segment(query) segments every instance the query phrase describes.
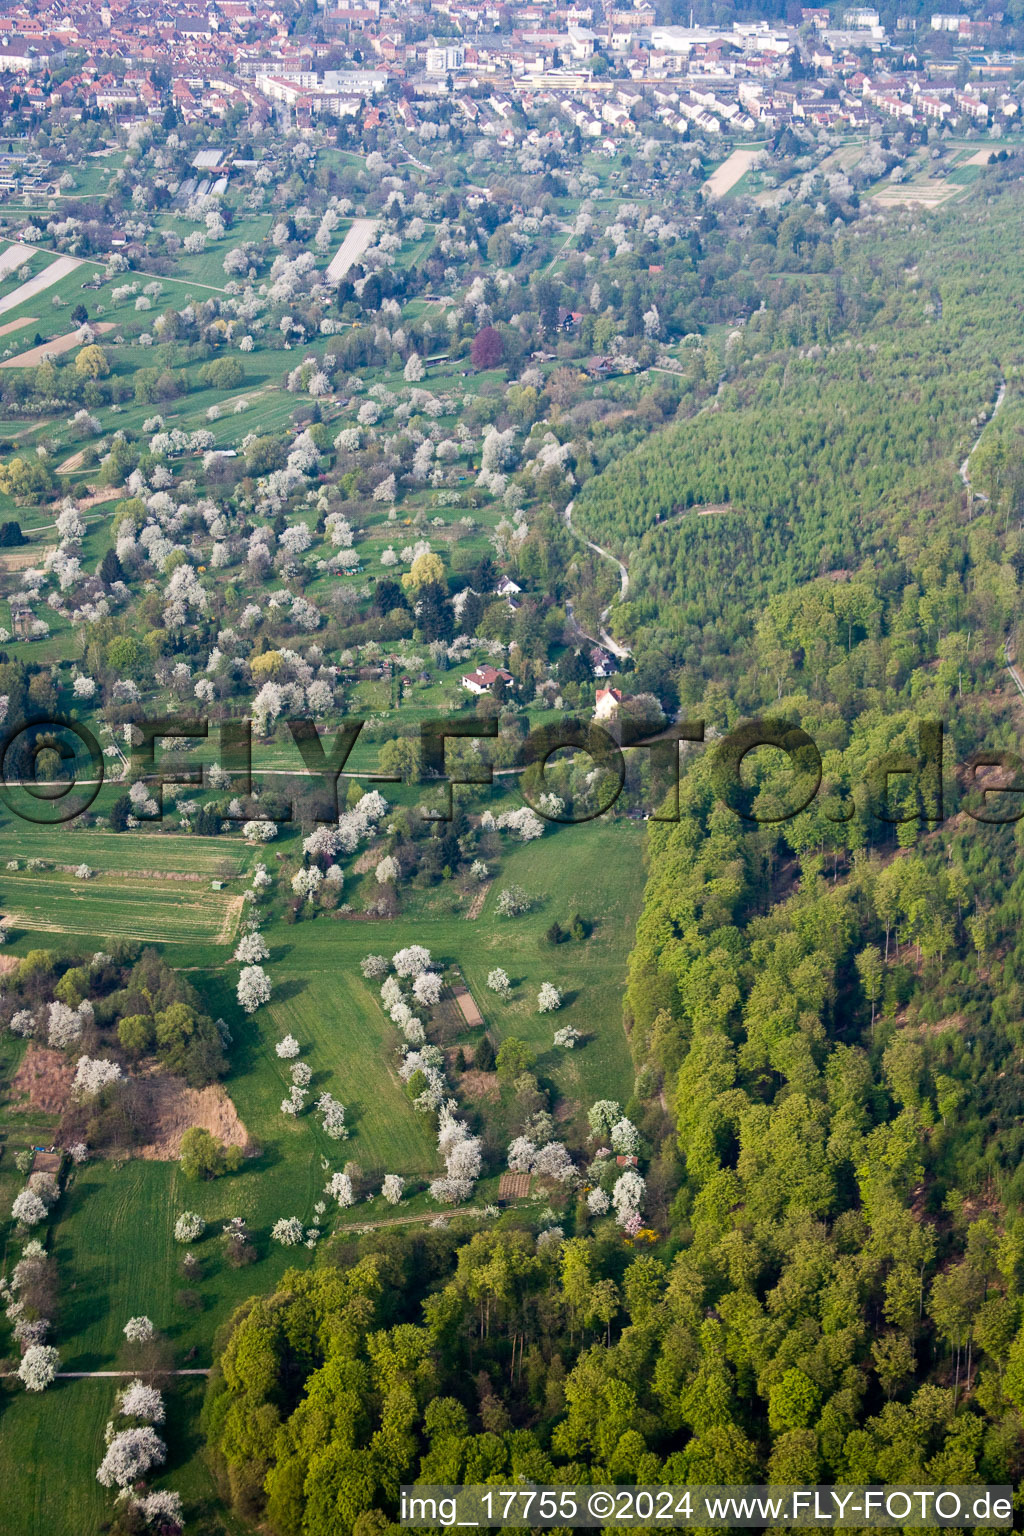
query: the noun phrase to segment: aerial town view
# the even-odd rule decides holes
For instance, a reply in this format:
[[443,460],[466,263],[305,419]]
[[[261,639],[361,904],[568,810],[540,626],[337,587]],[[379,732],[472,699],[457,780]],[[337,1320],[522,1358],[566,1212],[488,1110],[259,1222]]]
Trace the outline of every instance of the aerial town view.
[[[486,1525],[567,1532],[587,1489],[911,1487],[989,1491],[985,1530],[1019,1523],[1024,1441],[1024,878],[1024,645],[1024,4],[970,0],[965,11],[753,0],[279,0],[0,0],[0,1536],[370,1536],[472,1524],[456,1502],[408,1504],[408,1489],[506,1489]],[[605,1528],[788,1528],[786,1512],[717,1521],[682,1501],[660,1522],[639,1501]],[[552,1504],[509,1512],[514,1490],[538,1488]]]

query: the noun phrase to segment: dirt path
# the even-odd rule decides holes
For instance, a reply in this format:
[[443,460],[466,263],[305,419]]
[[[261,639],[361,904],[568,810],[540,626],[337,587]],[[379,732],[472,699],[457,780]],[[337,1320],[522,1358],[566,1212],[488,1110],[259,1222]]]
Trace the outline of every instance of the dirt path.
[[571,244],[574,237],[574,232],[570,231],[566,236],[565,240],[560,248],[552,258],[546,270],[550,272],[556,264],[565,254]]
[[326,280],[330,283],[339,284],[350,269],[360,258],[373,240],[377,227],[377,221],[372,219],[360,218],[354,220],[341,245],[326,269]]
[[489,880],[482,884],[474,895],[469,908],[465,915],[466,920],[475,920],[480,916],[489,890],[493,881]]
[[982,426],[959,469],[959,474],[962,481],[969,494],[979,500],[987,502],[988,498],[977,492],[973,491],[970,478],[969,467],[971,457],[979,445],[986,430],[1001,408],[1005,400],[1007,388],[1006,379],[1001,379],[991,414]]
[[[973,490],[970,475],[970,459],[980,443],[985,432],[1005,401],[1007,389],[1006,379],[1001,379],[997,395],[991,415],[982,426],[959,469],[960,478],[968,494],[968,498],[987,503],[989,498],[982,493]],[[1016,655],[1012,629],[1005,639],[1003,648],[1005,665],[1019,694],[1024,698],[1024,679],[1016,665]]]
[[[115,1370],[99,1370],[95,1371],[63,1371],[57,1373],[57,1379],[134,1379],[140,1375],[139,1371]],[[144,1374],[151,1375],[186,1377],[209,1376],[211,1368],[182,1368],[152,1371]],[[16,1378],[17,1372],[0,1372],[0,1378]]]
[[1020,695],[1024,697],[1024,680],[1015,664],[1015,650],[1012,635],[1008,635],[1004,643],[1004,656],[1007,669]]
[[336,1227],[331,1234],[335,1236],[348,1231],[360,1233],[392,1226],[435,1221],[438,1216],[457,1215],[483,1216],[486,1212],[481,1207],[458,1207],[448,1211],[428,1212],[388,1218],[366,1223],[354,1223]]

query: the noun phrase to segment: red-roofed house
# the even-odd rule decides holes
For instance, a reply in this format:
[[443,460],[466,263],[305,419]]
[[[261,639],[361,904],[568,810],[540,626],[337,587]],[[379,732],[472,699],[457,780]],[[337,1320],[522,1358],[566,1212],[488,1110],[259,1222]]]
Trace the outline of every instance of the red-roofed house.
[[490,691],[493,685],[500,680],[503,687],[512,681],[512,675],[503,668],[494,668],[488,664],[484,664],[471,673],[463,675],[461,680],[463,687],[472,693],[479,695]]

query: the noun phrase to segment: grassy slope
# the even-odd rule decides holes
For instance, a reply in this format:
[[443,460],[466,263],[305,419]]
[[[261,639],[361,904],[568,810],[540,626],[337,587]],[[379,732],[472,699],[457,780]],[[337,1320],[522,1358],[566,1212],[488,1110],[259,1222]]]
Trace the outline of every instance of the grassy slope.
[[[214,1330],[249,1293],[271,1287],[289,1264],[310,1262],[306,1252],[269,1245],[268,1228],[279,1215],[297,1215],[310,1222],[324,1179],[322,1156],[336,1169],[351,1157],[368,1172],[432,1173],[436,1164],[431,1129],[411,1108],[394,1077],[395,1034],[357,968],[362,955],[423,941],[439,959],[460,965],[496,1041],[516,1033],[538,1052],[538,1071],[574,1103],[630,1094],[631,1068],[620,1016],[625,961],[640,900],[642,829],[628,822],[564,828],[507,854],[479,919],[471,922],[442,912],[444,891],[407,894],[411,913],[386,924],[328,920],[267,927],[275,998],[253,1020],[242,1019],[231,996],[236,967],[224,964],[224,949],[198,947],[189,955],[191,978],[236,1032],[228,1090],[261,1152],[239,1175],[201,1186],[186,1183],[175,1165],[155,1162],[93,1163],[77,1171],[54,1224],[52,1242],[60,1267],[63,1310],[57,1334],[66,1369],[101,1369],[116,1366],[123,1324],[132,1314],[145,1313],[167,1334],[179,1360],[209,1363]],[[4,1404],[0,1431],[0,1536],[93,1536],[108,1504],[93,1478],[115,1389],[109,1381],[66,1382],[38,1401],[16,1393]],[[256,1232],[261,1262],[240,1272],[225,1266],[213,1231],[193,1247],[203,1264],[203,1312],[185,1311],[174,1297],[183,1285],[172,1230],[175,1216],[186,1207],[198,1210],[213,1224],[242,1213]],[[350,1141],[330,1144],[309,1112],[296,1122],[279,1113],[288,1074],[272,1047],[289,1028],[300,1038],[318,1090],[328,1088],[346,1103],[353,1131]],[[169,1484],[202,1503],[212,1494],[207,1473],[195,1453],[196,1388],[172,1414]],[[8,1149],[0,1164],[0,1196],[5,1206],[22,1181],[13,1168],[14,1153],[34,1138],[27,1121],[7,1115]],[[564,923],[577,908],[596,923],[588,942],[551,948],[542,936],[554,917]],[[493,915],[497,891],[515,880],[537,899],[531,913],[510,923]],[[534,1008],[537,987],[547,979],[565,989],[566,1005],[557,1016],[539,1017]],[[572,1022],[589,1036],[576,1053],[555,1052],[549,1041],[556,1025]],[[485,990],[486,972],[500,963],[516,982],[512,998],[504,1004]],[[346,1215],[348,1220],[380,1220],[393,1213],[378,1199]],[[0,1070],[9,1075],[22,1048],[7,1040]],[[20,950],[40,941],[29,932],[14,947]]]
[[[412,1110],[394,1074],[396,1033],[358,970],[362,955],[423,941],[438,958],[461,967],[497,1043],[511,1033],[527,1040],[538,1054],[538,1071],[576,1104],[604,1095],[627,1098],[632,1074],[620,1017],[625,958],[641,892],[641,829],[629,822],[563,829],[508,855],[478,920],[430,914],[421,893],[409,894],[423,914],[375,924],[329,919],[266,928],[275,997],[253,1020],[242,1017],[232,996],[237,970],[221,948],[190,951],[190,977],[235,1033],[228,1090],[261,1153],[236,1177],[201,1186],[185,1185],[175,1165],[159,1163],[91,1164],[76,1174],[73,1188],[60,1207],[55,1236],[64,1282],[87,1292],[82,1301],[72,1300],[59,1336],[73,1368],[99,1368],[114,1359],[123,1320],[133,1312],[149,1312],[184,1348],[196,1343],[206,1357],[213,1328],[254,1284],[266,1285],[263,1264],[255,1277],[222,1270],[218,1258],[202,1288],[210,1311],[197,1317],[176,1315],[172,1296],[179,1287],[171,1229],[175,1215],[188,1205],[214,1222],[242,1213],[263,1238],[279,1215],[298,1215],[308,1222],[323,1182],[322,1156],[335,1168],[351,1157],[367,1172],[429,1175],[438,1170],[430,1126]],[[347,1105],[352,1138],[331,1144],[310,1112],[295,1121],[279,1113],[289,1074],[274,1052],[274,1043],[291,1030],[314,1072],[314,1091],[329,1090]],[[597,923],[590,941],[550,948],[542,934],[555,917],[564,923],[577,908]],[[531,914],[510,922],[493,916],[497,890],[515,879],[539,899]],[[547,979],[564,989],[566,1003],[557,1017],[535,1013],[536,989]],[[561,1023],[574,1023],[589,1039],[576,1053],[556,1052],[550,1038]],[[486,972],[499,963],[511,974],[516,988],[507,1004],[486,991]],[[12,1136],[5,1172],[18,1145],[18,1116],[6,1117]],[[16,949],[40,943],[39,936],[26,932]],[[101,947],[106,936],[99,930],[87,941]],[[182,952],[174,945],[167,953],[178,963]]]
[[[0,1502],[0,1536],[28,1536],[37,1531],[49,1536],[95,1536],[108,1516],[112,1497],[95,1480],[95,1470],[104,1452],[103,1428],[114,1406],[117,1383],[103,1379],[63,1381],[40,1398],[12,1394],[3,1406],[0,1463],[4,1494]],[[170,1474],[153,1482],[178,1489],[187,1503],[190,1530],[200,1514],[207,1515],[206,1532],[240,1536],[244,1529],[233,1517],[211,1512],[216,1490],[199,1453],[197,1426],[203,1384],[195,1379],[177,1384],[168,1395],[168,1418],[163,1432],[169,1447]]]

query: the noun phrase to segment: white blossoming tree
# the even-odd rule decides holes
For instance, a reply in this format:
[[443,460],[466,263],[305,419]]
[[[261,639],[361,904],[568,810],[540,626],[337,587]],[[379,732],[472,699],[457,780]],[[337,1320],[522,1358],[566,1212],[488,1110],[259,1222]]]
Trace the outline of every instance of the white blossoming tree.
[[180,1243],[189,1244],[199,1239],[205,1230],[206,1222],[197,1212],[185,1211],[176,1220],[174,1231],[175,1240]]
[[417,1003],[424,1007],[430,1007],[436,1005],[440,1000],[442,989],[441,977],[432,972],[423,972],[415,977],[413,984],[413,993]]
[[264,819],[246,821],[242,828],[243,836],[247,842],[255,844],[268,842],[276,838],[278,829],[275,823]]
[[234,953],[234,959],[245,965],[251,965],[256,964],[269,958],[269,949],[261,934],[256,931],[250,931],[241,937]]
[[375,877],[378,884],[385,885],[397,883],[400,875],[400,866],[397,859],[391,855],[387,855],[378,862],[375,871]]
[[545,982],[540,988],[537,999],[537,1011],[542,1014],[558,1010],[562,1003],[562,997],[560,991],[553,984]]
[[60,1356],[58,1350],[52,1346],[41,1344],[32,1344],[26,1350],[21,1360],[18,1370],[18,1375],[26,1390],[37,1393],[46,1389],[56,1378],[60,1365]]
[[609,1100],[599,1100],[594,1103],[588,1112],[588,1121],[592,1137],[608,1142],[611,1137],[612,1127],[621,1119],[621,1107],[618,1102]]
[[303,1223],[297,1218],[281,1218],[272,1226],[271,1235],[273,1240],[285,1246],[296,1246],[303,1241],[304,1235]]
[[146,1475],[154,1466],[162,1464],[166,1457],[166,1447],[151,1425],[130,1428],[116,1433],[111,1440],[96,1475],[99,1482],[106,1487],[127,1488]]
[[20,1192],[13,1202],[11,1214],[13,1219],[26,1227],[35,1226],[44,1221],[47,1215],[47,1206],[35,1191],[27,1189]]
[[343,1140],[348,1138],[348,1129],[345,1123],[345,1106],[326,1090],[317,1101],[316,1107],[322,1116],[322,1126],[329,1138],[336,1140]]
[[611,1148],[620,1155],[636,1156],[639,1152],[641,1143],[639,1132],[636,1127],[629,1119],[622,1117],[611,1129]]
[[258,964],[244,967],[239,978],[237,989],[238,1002],[248,1014],[254,1013],[259,1007],[269,1001],[271,994],[271,983],[264,970]]
[[125,1417],[139,1419],[152,1424],[162,1424],[165,1417],[165,1407],[162,1394],[157,1388],[146,1384],[140,1379],[134,1379],[118,1397],[118,1412]]
[[626,1227],[638,1220],[642,1209],[646,1187],[644,1179],[633,1168],[627,1168],[615,1183],[611,1196],[616,1218],[620,1226]]
[[514,917],[525,914],[530,909],[530,898],[522,887],[515,885],[500,890],[496,902],[496,913],[502,917]]
[[401,1176],[394,1174],[387,1174],[384,1179],[381,1192],[384,1199],[389,1205],[396,1205],[400,1203],[404,1192],[405,1180]]
[[551,1141],[540,1148],[537,1154],[534,1170],[537,1174],[567,1185],[575,1180],[576,1174],[575,1167],[567,1150],[562,1143]]
[[511,983],[507,972],[501,968],[495,968],[488,973],[486,984],[488,989],[506,999],[511,993]]
[[343,1172],[339,1172],[334,1174],[325,1187],[325,1194],[336,1200],[339,1206],[348,1207],[354,1205],[355,1197],[351,1177]]
[[392,961],[396,974],[401,977],[416,977],[429,970],[431,963],[430,951],[423,946],[414,944],[402,949],[392,956]]
[[532,1173],[536,1164],[537,1149],[534,1143],[526,1136],[518,1136],[509,1145],[507,1158],[509,1171],[515,1173]]
[[83,1101],[91,1100],[106,1088],[122,1079],[123,1073],[119,1064],[106,1058],[93,1058],[83,1055],[78,1061],[72,1085],[72,1090],[75,1097]]

